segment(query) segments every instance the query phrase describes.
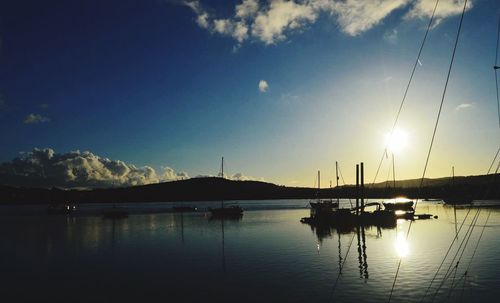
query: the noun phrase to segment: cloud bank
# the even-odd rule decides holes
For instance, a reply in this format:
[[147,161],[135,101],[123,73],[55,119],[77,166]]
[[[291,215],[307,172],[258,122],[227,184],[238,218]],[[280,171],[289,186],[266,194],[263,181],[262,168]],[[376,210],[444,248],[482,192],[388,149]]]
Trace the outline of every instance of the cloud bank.
[[148,166],[140,167],[117,160],[100,157],[88,151],[76,151],[60,154],[49,148],[41,149],[34,148],[31,152],[23,153],[12,161],[0,164],[0,184],[48,187],[54,186],[67,188],[78,187],[94,188],[99,187],[114,187],[142,185],[189,178],[186,172],[177,172],[169,167],[163,168],[163,174],[158,174],[153,168]]
[[[275,44],[286,39],[290,33],[303,31],[310,25],[316,22],[321,14],[329,15],[338,25],[341,31],[350,36],[356,36],[370,29],[380,23],[390,14],[399,9],[406,9],[404,20],[427,18],[431,16],[436,0],[299,0],[242,0],[234,8],[234,12],[228,16],[222,16],[217,12],[205,7],[200,0],[183,0],[183,4],[191,9],[196,15],[196,23],[202,28],[216,34],[231,37],[240,45],[245,41],[250,39],[262,42],[267,45]],[[441,0],[436,13],[436,25],[445,18],[460,14],[465,0]],[[467,9],[473,8],[470,0]]]

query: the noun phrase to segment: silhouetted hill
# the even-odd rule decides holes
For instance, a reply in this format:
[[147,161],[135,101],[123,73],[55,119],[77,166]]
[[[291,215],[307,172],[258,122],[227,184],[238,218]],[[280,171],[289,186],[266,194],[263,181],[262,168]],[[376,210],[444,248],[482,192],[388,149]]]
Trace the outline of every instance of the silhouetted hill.
[[[85,190],[68,190],[56,188],[47,189],[41,188],[30,188],[6,186],[0,186],[0,203],[41,203],[71,201],[76,203],[89,202],[145,202],[178,201],[238,200],[281,199],[301,199],[314,198],[318,196],[317,190],[313,188],[281,186],[269,183],[256,181],[236,181],[213,177],[207,178],[198,178],[132,187]],[[484,175],[480,176],[456,177],[452,186],[450,178],[426,179],[420,194],[418,188],[420,183],[420,179],[396,181],[396,187],[390,182],[377,183],[373,186],[366,185],[364,196],[368,198],[388,198],[398,196],[429,198],[441,198],[452,192],[461,194],[470,195],[477,199],[500,198],[500,175]],[[355,186],[348,185],[337,188],[323,189],[318,193],[321,198],[355,198],[357,194]]]

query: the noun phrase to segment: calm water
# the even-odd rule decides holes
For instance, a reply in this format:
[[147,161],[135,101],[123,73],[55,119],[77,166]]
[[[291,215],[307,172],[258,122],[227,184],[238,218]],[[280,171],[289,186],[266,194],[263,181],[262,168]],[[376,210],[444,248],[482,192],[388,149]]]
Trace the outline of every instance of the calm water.
[[[454,209],[434,202],[420,202],[417,212],[438,215],[438,219],[413,221],[408,241],[404,238],[410,222],[402,221],[393,229],[367,228],[339,234],[336,230],[323,232],[321,238],[310,226],[299,222],[300,218],[309,215],[305,200],[284,200],[279,201],[243,201],[238,203],[247,210],[241,220],[212,220],[206,212],[180,214],[165,212],[176,203],[127,204],[132,213],[128,219],[106,220],[99,215],[100,210],[110,206],[86,205],[79,208],[80,213],[74,216],[46,215],[40,206],[0,206],[0,295],[3,302],[139,302],[146,301],[181,302],[355,302],[387,302],[400,257],[402,262],[392,302],[420,302],[469,208],[456,209],[456,226]],[[477,224],[469,240],[457,270],[452,270],[435,297],[434,301],[494,301],[500,294],[500,208],[482,208]],[[454,256],[477,209],[471,211],[447,259]],[[446,261],[424,301],[431,301],[450,263]],[[462,278],[490,210],[491,215],[466,278]],[[215,204],[197,203],[204,208]]]

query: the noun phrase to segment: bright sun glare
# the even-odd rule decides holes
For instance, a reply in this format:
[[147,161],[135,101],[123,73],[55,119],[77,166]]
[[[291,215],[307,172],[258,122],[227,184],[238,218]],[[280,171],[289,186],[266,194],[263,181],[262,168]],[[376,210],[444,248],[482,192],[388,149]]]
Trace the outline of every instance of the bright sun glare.
[[390,133],[386,134],[386,143],[388,148],[388,152],[393,153],[398,153],[400,152],[407,146],[408,142],[408,136],[406,132],[400,129],[396,129],[392,134],[392,137]]

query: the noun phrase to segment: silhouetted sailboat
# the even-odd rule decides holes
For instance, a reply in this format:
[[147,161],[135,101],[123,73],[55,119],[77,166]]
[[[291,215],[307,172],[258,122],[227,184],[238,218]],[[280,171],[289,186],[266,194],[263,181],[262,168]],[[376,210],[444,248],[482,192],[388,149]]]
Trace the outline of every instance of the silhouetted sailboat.
[[[317,196],[316,202],[312,202],[311,200],[310,204],[311,208],[316,209],[327,209],[338,208],[340,202],[336,201],[331,200],[333,199],[327,200],[321,200],[320,197],[320,171],[318,170],[317,180],[318,184],[318,188],[316,194],[316,198]],[[338,181],[338,177],[337,175],[337,179]]]
[[448,190],[443,199],[444,203],[451,205],[459,205],[470,204],[473,200],[471,196],[467,194],[463,193],[460,193],[458,189],[455,185],[454,165],[452,168],[452,176],[451,185]]
[[[228,207],[224,207],[224,201],[222,198],[221,203],[221,207],[219,208],[210,208],[208,209],[211,213],[213,217],[222,217],[220,218],[229,217],[241,217],[243,214],[243,208],[237,205],[233,205]],[[222,157],[220,178],[221,177],[224,181],[224,157]]]

